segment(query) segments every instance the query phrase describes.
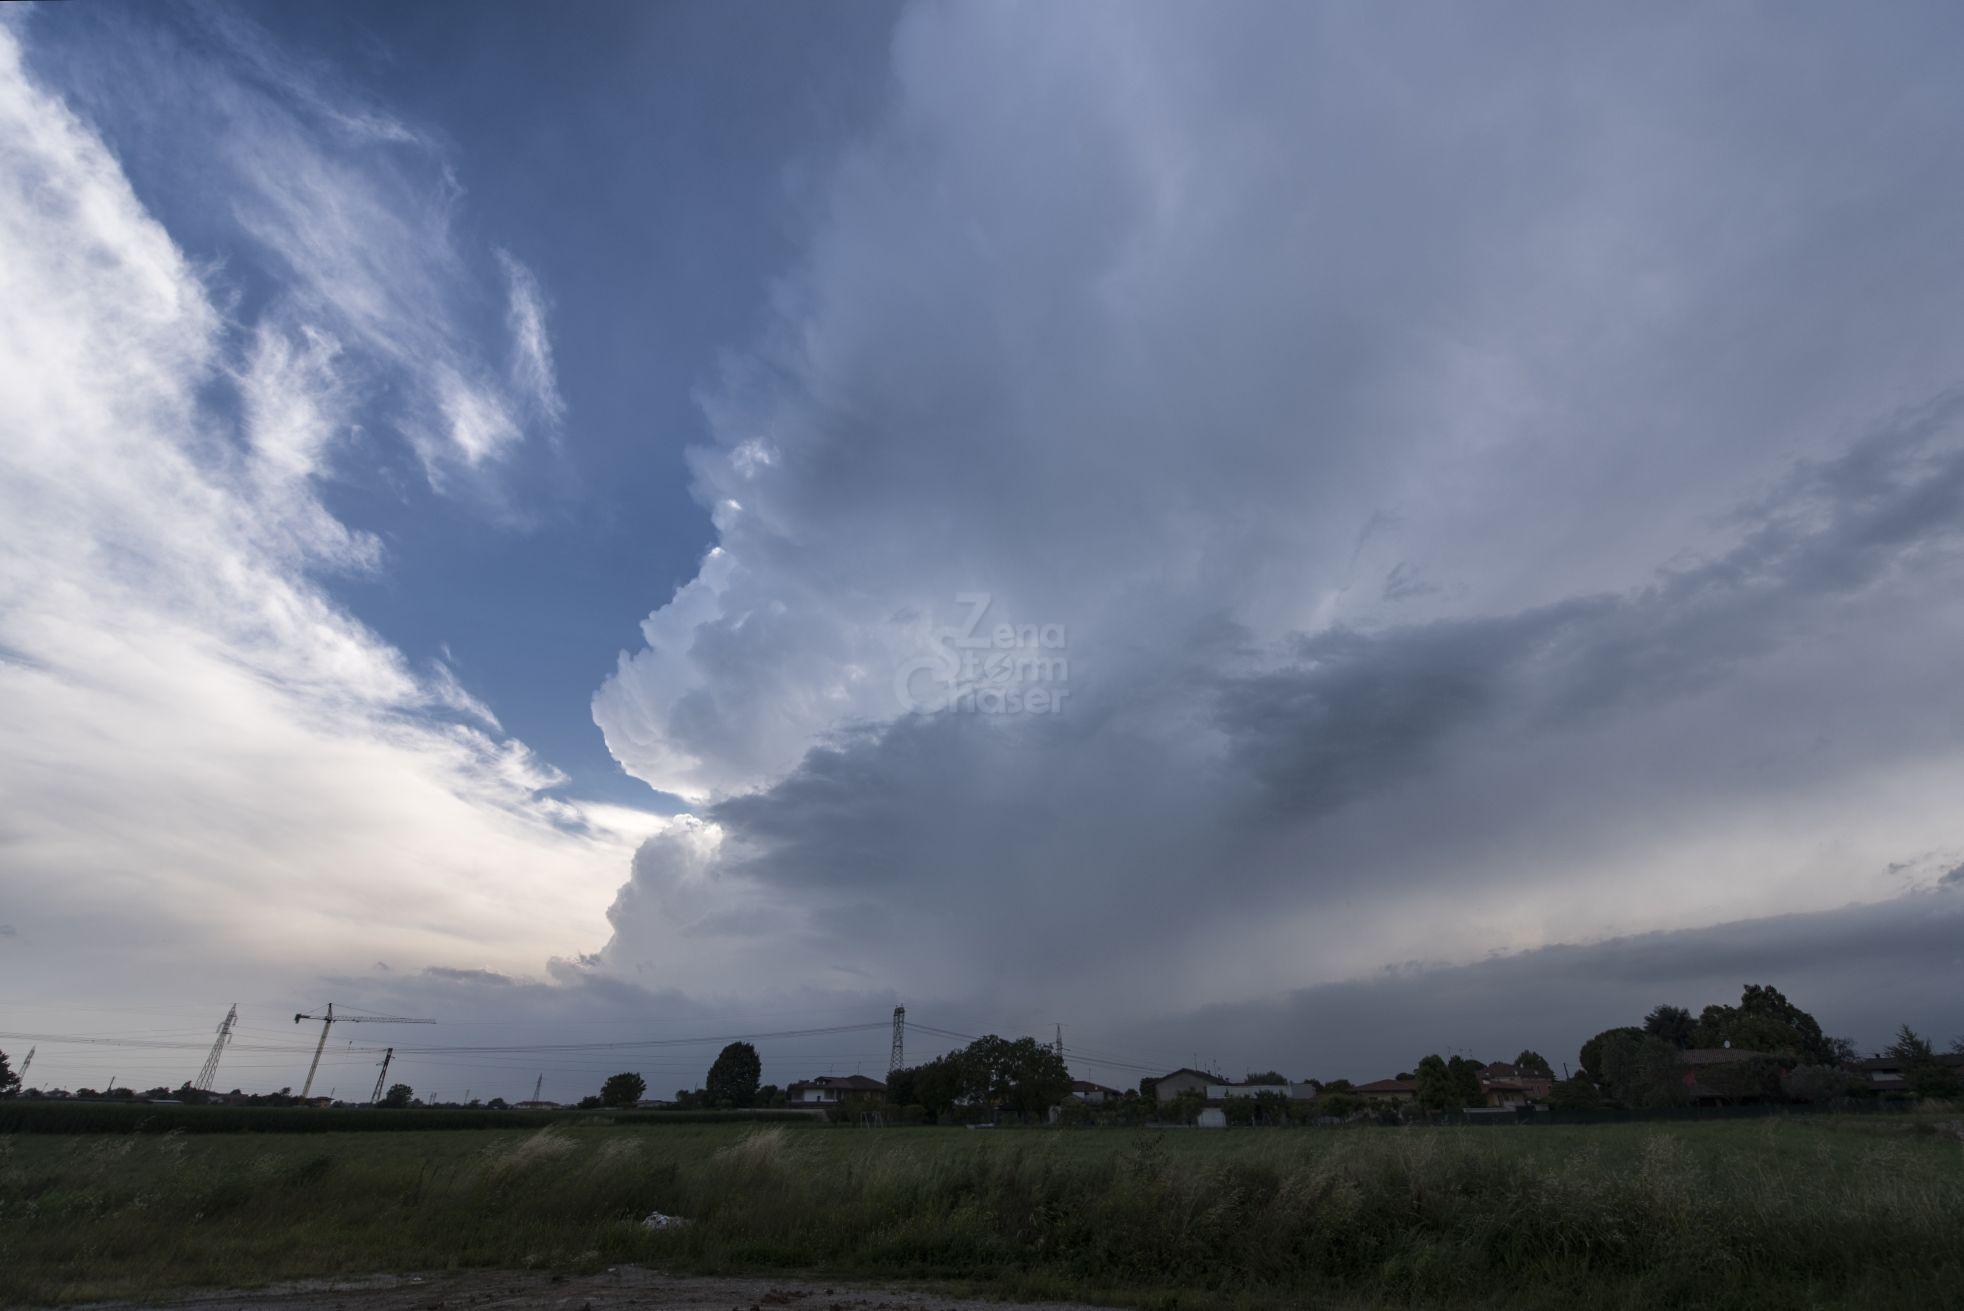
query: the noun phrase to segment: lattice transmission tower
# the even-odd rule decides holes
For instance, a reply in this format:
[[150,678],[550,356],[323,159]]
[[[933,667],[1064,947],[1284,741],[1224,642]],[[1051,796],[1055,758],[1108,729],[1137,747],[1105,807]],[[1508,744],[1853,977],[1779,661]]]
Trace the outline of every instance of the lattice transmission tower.
[[904,1034],[905,1012],[904,1006],[896,1006],[893,1011],[889,1071],[890,1075],[904,1068]]
[[215,1041],[192,1086],[196,1091],[211,1092],[223,1051],[230,1039],[237,1017],[237,1003],[233,1003],[218,1028]]

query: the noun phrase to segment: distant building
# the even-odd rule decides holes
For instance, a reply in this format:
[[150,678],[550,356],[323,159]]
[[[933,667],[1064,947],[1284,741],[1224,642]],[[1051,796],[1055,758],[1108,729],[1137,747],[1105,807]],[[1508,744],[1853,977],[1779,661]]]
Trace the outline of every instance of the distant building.
[[1072,1080],[1069,1096],[1079,1102],[1092,1105],[1099,1105],[1109,1101],[1116,1101],[1124,1095],[1120,1092],[1096,1083],[1082,1080]]
[[825,1075],[809,1080],[791,1083],[786,1091],[787,1101],[794,1104],[835,1104],[852,1100],[872,1100],[884,1097],[887,1088],[884,1083],[861,1075],[843,1076]]
[[1383,1079],[1353,1087],[1349,1092],[1375,1101],[1398,1102],[1416,1100],[1417,1084],[1416,1079]]
[[525,1110],[551,1110],[560,1109],[561,1104],[554,1101],[538,1099],[526,1099],[512,1104],[514,1109]]
[[1219,1076],[1184,1067],[1168,1074],[1145,1082],[1150,1084],[1151,1094],[1160,1105],[1170,1102],[1183,1093],[1190,1091],[1206,1096],[1210,1087],[1219,1086],[1221,1082]]
[[[1895,1057],[1879,1056],[1854,1063],[1854,1070],[1867,1084],[1870,1089],[1879,1093],[1909,1092],[1906,1063]],[[1964,1074],[1964,1054],[1940,1054],[1933,1057],[1936,1064],[1949,1066]]]

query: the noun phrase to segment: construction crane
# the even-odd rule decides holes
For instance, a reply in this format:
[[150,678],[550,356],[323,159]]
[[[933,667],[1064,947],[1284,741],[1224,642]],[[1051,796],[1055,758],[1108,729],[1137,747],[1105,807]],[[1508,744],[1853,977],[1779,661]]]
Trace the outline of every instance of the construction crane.
[[217,1030],[217,1038],[192,1086],[195,1090],[207,1092],[211,1090],[222,1053],[228,1041],[237,1018],[237,1006],[233,1003]]
[[337,1022],[367,1022],[433,1024],[434,1019],[359,1014],[355,1015],[336,1015],[333,1004],[329,1003],[322,1014],[295,1013],[294,1023],[312,1020],[322,1020],[323,1027],[301,1095],[303,1102],[310,1094],[312,1085],[331,1026]]
[[385,1051],[384,1057],[380,1063],[380,1071],[371,1098],[370,1105],[379,1105],[382,1100],[387,1072],[393,1058],[393,1047],[389,1047]]

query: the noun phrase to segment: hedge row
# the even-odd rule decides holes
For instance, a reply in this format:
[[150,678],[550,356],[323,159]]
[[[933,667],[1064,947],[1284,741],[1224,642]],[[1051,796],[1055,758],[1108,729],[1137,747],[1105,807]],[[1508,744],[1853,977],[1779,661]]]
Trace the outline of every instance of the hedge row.
[[530,1111],[474,1109],[424,1109],[203,1106],[142,1103],[0,1099],[0,1133],[159,1133],[177,1131],[192,1133],[253,1132],[280,1133],[457,1130],[533,1128],[549,1123],[603,1123],[619,1125],[693,1124],[738,1121],[812,1122],[809,1113],[784,1110],[621,1111]]

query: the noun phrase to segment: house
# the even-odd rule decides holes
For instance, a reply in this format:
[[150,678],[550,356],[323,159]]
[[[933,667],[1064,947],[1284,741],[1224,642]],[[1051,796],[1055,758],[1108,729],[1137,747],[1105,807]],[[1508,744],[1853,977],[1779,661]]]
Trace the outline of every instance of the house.
[[797,1104],[836,1104],[852,1100],[873,1100],[883,1098],[886,1092],[886,1085],[879,1081],[856,1074],[849,1076],[819,1076],[810,1080],[794,1082],[787,1089],[787,1102]]
[[[1896,1057],[1879,1056],[1854,1063],[1854,1069],[1873,1091],[1880,1093],[1907,1093],[1910,1089],[1905,1062]],[[1964,1076],[1964,1054],[1937,1054],[1933,1059],[1936,1064],[1950,1066]]]
[[1533,1103],[1546,1101],[1552,1089],[1552,1080],[1532,1077],[1488,1078],[1483,1075],[1480,1081],[1486,1106],[1492,1108],[1519,1108]]
[[1383,1079],[1354,1087],[1349,1091],[1353,1094],[1375,1101],[1398,1102],[1416,1100],[1417,1084],[1416,1079]]
[[1078,1102],[1091,1105],[1099,1105],[1109,1101],[1116,1101],[1124,1095],[1120,1092],[1096,1083],[1083,1080],[1072,1080],[1069,1096]]
[[1159,1104],[1167,1104],[1184,1092],[1196,1092],[1207,1098],[1210,1089],[1221,1085],[1219,1076],[1184,1067],[1164,1076],[1144,1081],[1141,1091],[1148,1091]]

